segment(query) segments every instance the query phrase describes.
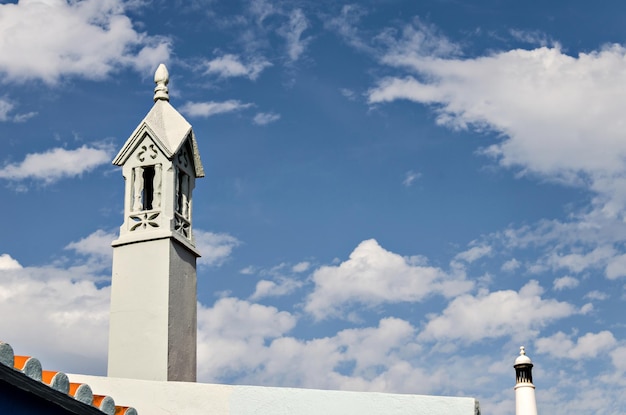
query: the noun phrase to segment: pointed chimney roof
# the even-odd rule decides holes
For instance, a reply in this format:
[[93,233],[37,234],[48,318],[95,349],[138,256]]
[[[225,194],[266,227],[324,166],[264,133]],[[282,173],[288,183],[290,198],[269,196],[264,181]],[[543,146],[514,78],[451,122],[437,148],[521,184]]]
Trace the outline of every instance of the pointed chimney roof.
[[169,102],[169,95],[167,85],[169,81],[169,74],[164,64],[160,64],[155,73],[154,80],[156,84],[154,92],[154,104],[152,108],[128,139],[113,161],[114,165],[122,166],[143,138],[146,131],[159,147],[162,152],[170,159],[176,154],[189,137],[191,143],[196,177],[204,177],[204,171],[200,158],[197,143],[191,125]]

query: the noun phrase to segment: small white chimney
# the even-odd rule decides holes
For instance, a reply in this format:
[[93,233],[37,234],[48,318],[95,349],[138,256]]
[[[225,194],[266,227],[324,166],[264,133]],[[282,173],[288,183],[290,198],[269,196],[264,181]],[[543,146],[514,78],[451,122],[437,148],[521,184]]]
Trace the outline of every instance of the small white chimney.
[[532,380],[532,369],[533,365],[531,360],[526,354],[523,345],[520,349],[520,355],[516,358],[514,366],[516,373],[516,384],[514,388],[515,392],[516,410],[516,415],[537,415],[537,410],[535,394],[535,387]]
[[163,381],[196,381],[196,260],[200,255],[195,246],[192,222],[192,195],[196,178],[204,176],[195,137],[191,126],[177,110],[170,105],[168,91],[169,73],[162,63],[155,73],[154,105],[126,142],[112,163],[121,167],[125,182],[124,220],[117,240],[112,243],[113,255],[108,370],[108,376]]

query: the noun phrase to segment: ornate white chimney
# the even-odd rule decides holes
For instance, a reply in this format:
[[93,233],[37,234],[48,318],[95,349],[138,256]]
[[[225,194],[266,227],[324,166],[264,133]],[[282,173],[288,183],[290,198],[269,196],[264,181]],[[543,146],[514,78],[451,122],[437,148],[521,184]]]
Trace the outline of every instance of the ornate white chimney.
[[152,380],[196,381],[196,259],[200,256],[195,247],[192,226],[192,194],[196,178],[205,176],[191,126],[176,109],[170,105],[168,91],[169,73],[162,63],[156,71],[154,79],[156,84],[153,107],[128,139],[113,161],[114,165],[121,166],[125,182],[124,221],[120,229],[119,238],[113,242],[113,255],[108,370],[108,376]]
[[523,345],[520,349],[520,355],[516,358],[514,366],[516,373],[516,384],[514,388],[515,392],[516,410],[516,415],[537,415],[537,410],[535,394],[535,387],[532,380],[532,369],[533,365],[531,360],[526,354]]

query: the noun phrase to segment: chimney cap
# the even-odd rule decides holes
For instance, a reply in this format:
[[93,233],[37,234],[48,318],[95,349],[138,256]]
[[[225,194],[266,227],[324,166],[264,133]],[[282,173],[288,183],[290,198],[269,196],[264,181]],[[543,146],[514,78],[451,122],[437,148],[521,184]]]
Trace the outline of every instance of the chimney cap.
[[520,353],[518,357],[517,357],[515,361],[515,365],[528,364],[532,364],[532,362],[530,358],[526,355],[525,348],[526,347],[522,346],[520,348]]

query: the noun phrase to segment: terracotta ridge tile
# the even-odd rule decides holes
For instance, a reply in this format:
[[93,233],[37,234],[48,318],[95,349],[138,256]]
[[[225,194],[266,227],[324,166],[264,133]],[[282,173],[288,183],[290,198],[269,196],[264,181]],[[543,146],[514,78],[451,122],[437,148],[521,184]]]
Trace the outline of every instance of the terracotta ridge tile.
[[7,366],[22,373],[27,376],[53,389],[70,396],[83,403],[93,406],[107,415],[137,415],[136,409],[132,407],[115,405],[113,398],[107,395],[94,395],[91,388],[88,384],[69,382],[68,376],[63,372],[47,370],[42,370],[40,361],[34,357],[22,355],[14,355],[14,351],[10,344],[0,341],[0,364]]

